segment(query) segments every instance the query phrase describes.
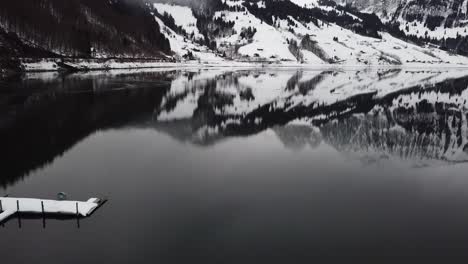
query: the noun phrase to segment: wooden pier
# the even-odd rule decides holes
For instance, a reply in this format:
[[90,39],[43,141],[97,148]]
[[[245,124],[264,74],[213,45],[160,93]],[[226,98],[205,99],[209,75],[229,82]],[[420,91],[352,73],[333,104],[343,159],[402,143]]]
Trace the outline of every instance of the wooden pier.
[[39,199],[4,197],[0,197],[0,223],[3,223],[11,217],[18,214],[36,214],[46,216],[44,215],[87,217],[104,204],[107,200],[105,199],[91,198],[84,202],[82,201],[63,201]]

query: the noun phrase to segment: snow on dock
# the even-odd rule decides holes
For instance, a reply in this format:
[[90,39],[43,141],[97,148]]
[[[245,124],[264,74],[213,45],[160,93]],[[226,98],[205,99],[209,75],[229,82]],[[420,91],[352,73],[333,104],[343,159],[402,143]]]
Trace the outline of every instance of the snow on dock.
[[44,214],[52,214],[69,216],[73,216],[73,215],[85,217],[91,214],[101,205],[106,201],[96,198],[92,198],[85,202],[77,201],[62,201],[38,199],[20,198],[4,197],[0,197],[0,223],[6,220],[11,216],[17,213]]

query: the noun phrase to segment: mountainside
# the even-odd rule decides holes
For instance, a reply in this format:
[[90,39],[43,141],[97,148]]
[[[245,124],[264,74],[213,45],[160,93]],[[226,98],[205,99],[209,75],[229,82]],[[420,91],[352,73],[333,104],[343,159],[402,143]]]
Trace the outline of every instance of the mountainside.
[[0,59],[0,68],[16,67],[27,70],[56,69],[92,69],[133,67],[132,62],[113,61],[109,63],[108,59],[150,59],[145,67],[158,64],[162,58],[165,62],[171,61],[215,64],[219,65],[255,63],[267,64],[306,65],[334,64],[339,65],[468,65],[468,55],[468,35],[466,27],[467,0],[436,1],[432,0],[375,0],[371,1],[319,0],[151,0],[72,0],[65,3],[59,0],[44,0],[31,3],[27,0],[0,3],[0,50],[3,58],[56,58],[49,60],[34,61],[21,59],[21,67],[15,62]]
[[203,13],[212,13],[221,7],[222,5],[220,0],[148,0],[149,3],[162,3],[176,5],[189,7]]
[[413,40],[435,44],[447,49],[466,55],[468,54],[468,33],[467,29],[468,23],[468,0],[446,0],[442,1],[426,0],[335,0],[341,4],[348,4],[364,12],[375,13],[385,22],[394,26],[404,32],[407,37]]
[[15,1],[0,1],[0,49],[7,46],[10,55],[20,57],[27,57],[44,56],[52,54],[59,56],[100,57],[161,57],[163,53],[170,54],[170,44],[159,31],[159,26],[150,14],[147,7],[138,1],[126,0],[44,0],[40,1],[16,0]]
[[336,0],[337,3],[344,5],[350,5],[355,7],[364,12],[373,12],[380,15],[385,21],[395,21],[401,19],[404,21],[412,22],[416,21],[422,24],[431,30],[441,26],[449,28],[458,27],[464,27],[467,23],[468,5],[468,1],[464,0],[446,0],[442,1],[426,0]]
[[[353,8],[337,4],[331,1],[299,0],[262,1],[258,0],[242,1],[228,0],[218,1],[214,14],[208,17],[201,11],[186,2],[182,5],[167,4],[167,0],[157,0],[158,3],[151,5],[157,20],[162,25],[162,31],[169,39],[174,50],[180,58],[214,62],[224,59],[230,60],[268,63],[364,65],[404,65],[441,64],[464,64],[468,62],[466,57],[453,55],[434,46],[421,46],[405,41],[394,36],[393,27],[385,26],[376,15],[360,12]],[[210,50],[218,56],[209,56]]]

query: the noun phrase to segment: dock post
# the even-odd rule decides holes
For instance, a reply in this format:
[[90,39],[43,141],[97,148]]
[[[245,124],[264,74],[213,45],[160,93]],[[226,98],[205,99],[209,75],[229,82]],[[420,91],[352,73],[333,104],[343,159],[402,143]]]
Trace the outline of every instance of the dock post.
[[42,217],[43,227],[45,230],[46,226],[45,213],[44,207],[44,203],[41,199],[41,203]]
[[78,201],[76,204],[76,214],[77,224],[77,228],[80,229],[80,220],[78,206]]
[[20,211],[19,200],[17,200],[17,208],[18,222],[18,226],[20,230],[22,227],[21,218]]

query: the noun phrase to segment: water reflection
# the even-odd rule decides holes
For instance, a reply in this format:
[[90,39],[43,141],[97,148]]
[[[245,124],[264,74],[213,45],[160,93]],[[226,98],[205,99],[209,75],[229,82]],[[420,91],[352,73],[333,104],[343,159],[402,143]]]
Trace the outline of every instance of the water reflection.
[[257,133],[271,127],[285,145],[293,149],[299,149],[308,143],[312,146],[317,146],[321,140],[342,152],[362,157],[373,156],[369,160],[394,158],[411,161],[413,166],[424,166],[435,162],[462,162],[468,160],[467,129],[467,93],[468,79],[465,71],[416,71],[393,69],[394,70],[287,72],[229,72],[207,77],[202,75],[188,78],[181,77],[174,82],[156,112],[154,127],[171,135],[180,140],[202,145],[209,145],[230,136],[244,136]]
[[180,141],[208,148],[228,138],[250,136],[271,128],[286,148],[297,152],[306,147],[315,148],[325,144],[365,164],[372,164],[389,161],[416,166],[425,166],[468,161],[467,126],[468,70],[429,70],[383,69],[379,70],[326,70],[322,71],[288,70],[194,70],[134,73],[123,72],[76,74],[70,75],[38,74],[0,83],[0,157],[4,164],[0,184],[6,187],[35,170],[45,166],[96,131],[129,127],[156,129]]
[[15,82],[2,85],[0,92],[1,103],[0,130],[0,157],[2,161],[2,175],[0,179],[0,184],[4,186],[13,183],[32,171],[45,166],[64,153],[86,137],[99,130],[119,128],[140,122],[150,118],[155,105],[160,104],[163,95],[169,88],[167,74],[152,73],[135,75],[79,75],[63,76],[59,78],[30,78]]

